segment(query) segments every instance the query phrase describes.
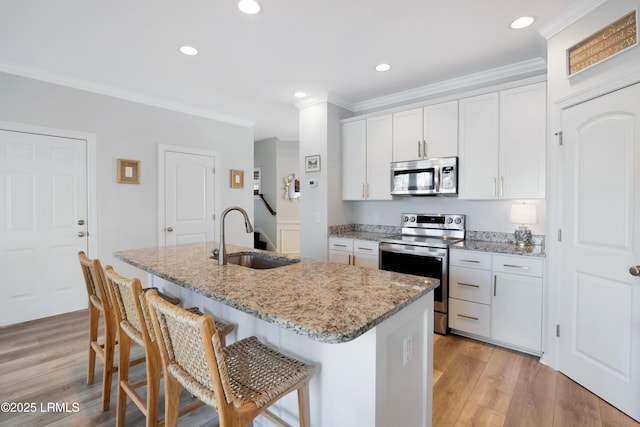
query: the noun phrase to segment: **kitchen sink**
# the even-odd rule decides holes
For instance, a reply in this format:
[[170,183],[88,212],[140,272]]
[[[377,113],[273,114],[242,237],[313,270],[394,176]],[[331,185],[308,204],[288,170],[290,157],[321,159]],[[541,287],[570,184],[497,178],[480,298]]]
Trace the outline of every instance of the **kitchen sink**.
[[254,269],[270,269],[294,264],[299,262],[299,259],[295,259],[270,255],[258,252],[238,252],[234,253],[228,254],[226,258],[228,264],[233,264]]

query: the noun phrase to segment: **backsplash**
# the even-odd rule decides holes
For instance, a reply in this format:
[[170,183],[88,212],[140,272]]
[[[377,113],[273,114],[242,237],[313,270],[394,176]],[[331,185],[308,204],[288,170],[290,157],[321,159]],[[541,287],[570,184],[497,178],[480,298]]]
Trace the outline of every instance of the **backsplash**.
[[[344,224],[344,225],[329,226],[329,235],[336,235],[348,232],[364,232],[390,234],[401,234],[401,227],[397,226],[378,225],[366,224]],[[515,243],[514,233],[478,231],[466,230],[465,237],[466,240],[471,240],[484,241],[498,243]],[[544,246],[545,240],[545,235],[532,235],[532,241],[537,246]]]

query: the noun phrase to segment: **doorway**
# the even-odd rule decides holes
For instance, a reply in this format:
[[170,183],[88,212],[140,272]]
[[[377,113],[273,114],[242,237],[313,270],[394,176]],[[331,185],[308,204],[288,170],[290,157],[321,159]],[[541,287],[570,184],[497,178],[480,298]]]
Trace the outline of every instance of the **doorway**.
[[87,296],[83,278],[77,260],[77,251],[85,251],[91,256],[96,256],[95,239],[95,173],[87,158],[95,160],[95,137],[78,133],[0,122],[0,326],[23,322],[87,308]]

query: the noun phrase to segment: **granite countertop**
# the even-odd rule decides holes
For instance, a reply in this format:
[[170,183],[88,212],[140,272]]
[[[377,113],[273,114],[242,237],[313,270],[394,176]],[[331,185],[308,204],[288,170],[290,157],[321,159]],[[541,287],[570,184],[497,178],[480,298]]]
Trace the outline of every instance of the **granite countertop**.
[[[234,265],[218,266],[217,261],[210,258],[212,250],[218,247],[217,242],[208,242],[164,247],[119,251],[114,254],[116,258],[150,273],[231,307],[314,340],[329,343],[341,343],[355,339],[405,307],[439,286],[438,280],[386,271],[374,270],[304,258],[298,263],[272,269],[260,270]],[[227,253],[256,250],[227,244]],[[278,255],[272,252],[258,251]]]
[[329,234],[329,237],[346,238],[371,241],[375,241],[379,242],[384,239],[395,235],[390,233],[385,233],[365,231],[339,231],[337,232],[333,232]]
[[518,247],[513,243],[497,242],[477,240],[465,240],[450,246],[451,249],[470,250],[489,252],[512,255],[516,255],[540,257],[545,257],[544,246],[540,245],[525,247]]

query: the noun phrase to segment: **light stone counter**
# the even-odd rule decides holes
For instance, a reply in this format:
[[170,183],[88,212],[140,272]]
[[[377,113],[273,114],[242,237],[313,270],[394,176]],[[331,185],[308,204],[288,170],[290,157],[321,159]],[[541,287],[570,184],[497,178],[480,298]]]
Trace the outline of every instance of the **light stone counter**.
[[[115,252],[115,257],[149,273],[251,315],[320,342],[337,343],[353,340],[439,285],[438,280],[385,271],[373,270],[303,258],[298,263],[273,269],[259,270],[230,264],[224,267],[218,266],[217,261],[210,258],[213,249],[218,247],[217,243],[180,245],[166,248],[150,248]],[[254,251],[251,249],[228,245],[227,252]]]

